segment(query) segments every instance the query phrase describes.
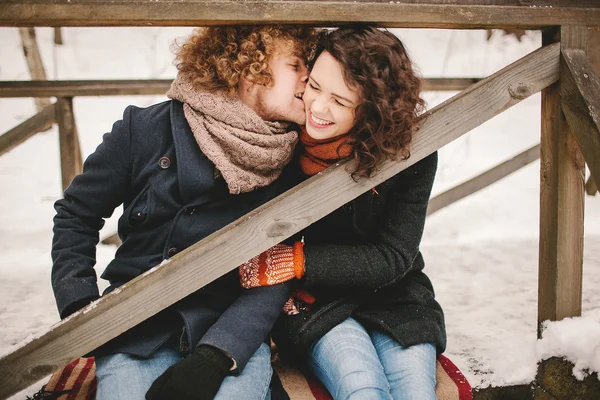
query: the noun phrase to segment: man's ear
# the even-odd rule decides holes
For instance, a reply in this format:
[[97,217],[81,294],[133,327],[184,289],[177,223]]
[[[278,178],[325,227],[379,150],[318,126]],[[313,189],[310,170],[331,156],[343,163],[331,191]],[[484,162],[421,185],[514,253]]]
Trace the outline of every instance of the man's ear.
[[255,82],[251,81],[247,76],[242,75],[240,79],[239,85],[241,90],[241,91],[248,92],[252,89],[251,88],[255,85]]

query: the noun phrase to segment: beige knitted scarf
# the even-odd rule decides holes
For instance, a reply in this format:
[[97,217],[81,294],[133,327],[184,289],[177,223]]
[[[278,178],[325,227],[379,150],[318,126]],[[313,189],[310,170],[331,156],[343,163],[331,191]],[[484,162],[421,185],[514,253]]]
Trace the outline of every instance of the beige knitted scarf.
[[184,115],[202,152],[212,161],[227,183],[230,193],[235,194],[249,192],[258,187],[267,186],[279,177],[284,166],[291,160],[298,137],[298,133],[291,129],[291,124],[284,122],[271,122],[262,120],[256,113],[237,98],[231,98],[223,94],[197,90],[185,76],[179,73],[167,93],[167,97],[184,102]]

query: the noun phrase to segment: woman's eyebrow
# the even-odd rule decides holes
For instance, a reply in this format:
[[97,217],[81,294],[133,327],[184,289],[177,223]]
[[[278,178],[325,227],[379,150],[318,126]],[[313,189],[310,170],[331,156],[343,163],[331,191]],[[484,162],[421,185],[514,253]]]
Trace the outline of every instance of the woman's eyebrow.
[[[338,98],[347,102],[350,103],[351,106],[355,106],[354,102],[344,97],[334,93],[331,93],[334,97]],[[313,76],[309,76],[309,79],[313,81],[316,85],[320,87],[320,84],[315,80]]]

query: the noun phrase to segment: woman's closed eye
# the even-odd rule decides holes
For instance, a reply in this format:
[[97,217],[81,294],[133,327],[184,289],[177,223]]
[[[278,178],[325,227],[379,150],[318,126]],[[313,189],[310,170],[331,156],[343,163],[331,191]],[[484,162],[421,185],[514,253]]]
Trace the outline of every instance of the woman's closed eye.
[[320,92],[320,88],[316,87],[314,84],[309,81],[309,83],[308,84],[311,89],[318,92],[319,90]]

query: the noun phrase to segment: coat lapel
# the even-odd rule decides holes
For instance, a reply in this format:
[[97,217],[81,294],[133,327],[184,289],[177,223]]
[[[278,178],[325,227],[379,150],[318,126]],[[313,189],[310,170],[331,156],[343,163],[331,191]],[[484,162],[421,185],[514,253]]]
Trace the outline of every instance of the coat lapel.
[[209,192],[215,187],[214,168],[214,164],[202,153],[185,118],[183,107],[183,103],[173,100],[171,104],[171,123],[177,161],[179,188],[184,204],[188,204],[199,198],[200,196]]

